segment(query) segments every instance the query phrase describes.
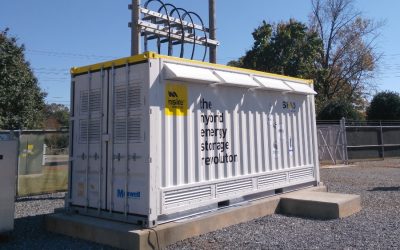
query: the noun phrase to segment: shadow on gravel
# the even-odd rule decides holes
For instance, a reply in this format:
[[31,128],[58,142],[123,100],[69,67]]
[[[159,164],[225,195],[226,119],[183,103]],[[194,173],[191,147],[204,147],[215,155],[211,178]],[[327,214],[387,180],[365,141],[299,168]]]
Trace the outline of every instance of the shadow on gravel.
[[33,201],[48,200],[63,200],[64,198],[64,196],[60,197],[32,197],[26,196],[28,197],[21,197],[16,199],[17,202]]
[[376,187],[372,189],[368,190],[369,191],[373,191],[371,192],[378,191],[400,191],[400,186],[398,187]]
[[8,249],[19,248],[17,247],[20,243],[21,240],[28,244],[38,239],[43,238],[45,233],[44,226],[44,215],[38,215],[36,216],[31,216],[20,218],[14,219],[14,230],[10,232],[3,234],[0,238],[0,249]]
[[47,215],[41,214],[34,216],[29,216],[15,219],[14,230],[5,234],[2,237],[0,234],[0,249],[27,249],[32,250],[55,249],[101,249],[105,250],[112,249],[111,247],[100,245],[93,243],[50,232],[45,229],[44,220]]
[[[34,234],[38,234],[42,233],[39,231],[44,231],[44,221],[45,215],[41,214],[41,215],[30,216],[18,218],[17,217],[14,221],[14,229],[15,227],[14,233],[17,232],[21,232],[28,235]],[[28,227],[28,225],[32,226],[34,227]]]
[[4,234],[0,234],[0,244],[2,243],[6,243],[10,241],[11,239],[10,235],[8,234],[10,233],[2,233]]

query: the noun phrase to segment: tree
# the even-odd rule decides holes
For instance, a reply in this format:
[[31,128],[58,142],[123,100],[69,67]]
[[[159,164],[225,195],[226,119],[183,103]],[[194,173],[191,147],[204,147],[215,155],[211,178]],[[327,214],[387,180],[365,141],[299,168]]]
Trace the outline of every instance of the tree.
[[50,154],[62,154],[64,153],[66,148],[68,148],[69,142],[69,137],[68,133],[63,132],[65,133],[46,134],[44,141],[47,147],[47,153]]
[[[45,115],[44,128],[49,129],[60,129],[69,127],[69,108],[62,104],[50,103],[52,104],[46,104],[45,109]],[[48,149],[47,149],[49,154],[56,154],[63,153],[63,150],[68,147],[69,139],[68,133],[64,132],[58,132],[51,134],[47,134],[45,138],[45,144],[47,145]]]
[[264,21],[252,34],[254,39],[254,43],[252,49],[246,52],[246,54],[238,60],[229,62],[228,65],[232,66],[241,67],[285,75],[307,78],[314,76],[316,67],[317,58],[321,53],[322,47],[322,43],[316,32],[309,31],[305,24],[299,22],[292,19],[286,23],[282,22],[276,25],[269,24]]
[[41,125],[43,118],[42,113],[44,106],[44,98],[46,94],[42,92],[28,62],[24,59],[24,45],[18,46],[16,38],[8,36],[8,29],[0,32],[0,129],[7,129],[37,128]]
[[385,91],[379,93],[374,96],[367,110],[367,120],[400,120],[400,96],[398,93],[390,91]]
[[317,118],[319,120],[339,120],[343,118],[343,117],[350,120],[358,120],[362,119],[361,115],[356,109],[353,105],[352,103],[344,101],[331,101],[321,108],[321,111],[318,113]]
[[353,6],[353,0],[312,0],[312,11],[310,28],[318,34],[323,43],[323,48],[319,57],[319,67],[321,68],[316,76],[316,83],[315,87],[318,94],[317,98],[320,104],[331,102],[329,101],[340,99],[349,101],[357,105],[361,105],[366,94],[370,93],[374,86],[372,81],[377,63],[380,57],[377,53],[374,42],[379,35],[377,32],[382,24],[378,24],[371,20],[362,17],[361,12],[355,10]]
[[68,127],[69,125],[69,111],[68,107],[62,104],[59,104],[53,103],[51,104],[47,104],[45,107],[45,122],[44,127],[47,128],[54,129],[58,129],[64,127]]

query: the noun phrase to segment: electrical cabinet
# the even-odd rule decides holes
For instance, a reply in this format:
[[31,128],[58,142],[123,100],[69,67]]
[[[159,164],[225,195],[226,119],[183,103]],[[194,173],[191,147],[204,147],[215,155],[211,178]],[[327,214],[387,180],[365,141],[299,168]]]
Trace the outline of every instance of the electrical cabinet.
[[14,139],[11,135],[7,134],[1,134],[0,137],[0,200],[0,233],[13,230],[14,226],[14,222],[15,200],[17,171],[18,157],[18,141]]

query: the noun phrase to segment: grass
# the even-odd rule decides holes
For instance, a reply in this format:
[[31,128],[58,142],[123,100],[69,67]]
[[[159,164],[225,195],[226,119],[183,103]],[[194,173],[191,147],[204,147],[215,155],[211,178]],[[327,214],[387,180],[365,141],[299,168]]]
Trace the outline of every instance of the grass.
[[46,193],[58,191],[66,191],[68,183],[68,166],[44,166],[41,174],[23,175],[18,175],[18,196],[24,196],[28,195]]

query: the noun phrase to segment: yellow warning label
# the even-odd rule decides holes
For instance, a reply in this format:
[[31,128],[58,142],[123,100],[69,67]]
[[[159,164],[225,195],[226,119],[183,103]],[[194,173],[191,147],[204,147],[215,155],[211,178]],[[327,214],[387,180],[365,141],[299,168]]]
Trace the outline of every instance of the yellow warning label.
[[23,149],[22,154],[21,152],[21,157],[23,157],[23,158],[28,156],[29,155],[33,155],[33,153],[34,145],[32,144],[28,144],[26,149]]
[[188,92],[187,87],[186,85],[176,84],[167,83],[165,89],[165,114],[169,116],[185,116],[187,115],[188,105]]

